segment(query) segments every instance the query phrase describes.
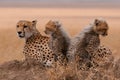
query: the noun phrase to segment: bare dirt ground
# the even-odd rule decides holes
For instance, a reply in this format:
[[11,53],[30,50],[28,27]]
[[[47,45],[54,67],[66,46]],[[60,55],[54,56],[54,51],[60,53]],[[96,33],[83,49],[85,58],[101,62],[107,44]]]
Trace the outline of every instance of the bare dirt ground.
[[[55,9],[43,9],[35,8],[37,9],[31,8],[24,8],[0,8],[1,11],[0,16],[0,62],[1,66],[0,67],[0,80],[54,80],[52,79],[61,80],[79,80],[80,78],[83,80],[119,80],[120,78],[120,60],[118,61],[120,54],[120,29],[120,11],[115,9]],[[65,28],[70,34],[72,37],[77,34],[87,25],[91,22],[94,21],[92,20],[99,17],[104,17],[107,21],[110,27],[109,31],[109,35],[106,37],[101,37],[101,44],[102,44],[108,47],[112,50],[116,62],[114,64],[113,68],[110,69],[113,71],[107,71],[106,70],[107,74],[111,76],[112,78],[104,76],[102,76],[106,74],[101,74],[101,72],[98,72],[94,74],[91,71],[91,73],[92,75],[89,74],[90,72],[79,72],[78,70],[77,75],[72,68],[67,68],[66,71],[68,73],[64,73],[65,70],[62,67],[62,71],[60,68],[60,71],[58,68],[58,72],[63,71],[59,74],[56,75],[56,73],[54,70],[48,69],[44,69],[43,67],[39,66],[32,66],[25,65],[25,62],[20,60],[24,60],[24,54],[23,56],[22,51],[24,44],[24,39],[19,39],[16,33],[16,23],[20,20],[31,20],[31,21],[36,19],[38,22],[37,27],[39,31],[43,34],[44,29],[44,25],[50,20],[52,19],[54,20],[58,20],[62,23]],[[44,78],[44,75],[48,75],[46,76]],[[69,74],[69,73],[73,73],[74,74]],[[104,13],[101,12],[105,11],[104,12]],[[110,74],[107,73],[112,73]]]

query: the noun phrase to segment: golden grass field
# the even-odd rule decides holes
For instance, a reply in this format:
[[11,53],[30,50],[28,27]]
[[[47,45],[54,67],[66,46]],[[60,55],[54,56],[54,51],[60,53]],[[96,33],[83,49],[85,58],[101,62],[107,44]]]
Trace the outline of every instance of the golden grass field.
[[103,44],[111,48],[115,57],[115,58],[119,58],[120,54],[119,51],[120,53],[120,10],[118,9],[96,9],[98,8],[93,9],[85,8],[87,9],[82,8],[78,9],[72,8],[69,9],[65,8],[66,9],[60,8],[22,8],[0,8],[0,63],[4,63],[3,62],[12,60],[16,59],[20,60],[24,58],[24,54],[23,56],[22,51],[24,44],[24,39],[19,39],[16,33],[16,23],[20,20],[31,20],[31,21],[36,19],[38,22],[37,27],[39,31],[43,34],[45,24],[50,20],[58,20],[62,23],[65,28],[70,34],[72,37],[80,32],[81,30],[82,29],[96,18],[102,17],[106,19],[108,23],[110,28],[108,37],[102,38],[104,37],[101,37],[102,43]]

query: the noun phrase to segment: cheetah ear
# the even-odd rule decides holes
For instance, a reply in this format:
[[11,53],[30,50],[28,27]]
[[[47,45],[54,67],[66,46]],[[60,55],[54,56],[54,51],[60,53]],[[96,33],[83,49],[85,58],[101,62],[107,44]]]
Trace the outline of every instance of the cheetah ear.
[[100,22],[98,19],[95,19],[94,22],[95,25],[98,26]]
[[36,27],[37,21],[38,20],[33,20],[32,22],[34,27]]
[[49,22],[52,22],[52,20],[49,20]]
[[52,21],[53,20],[49,20],[48,23],[51,23]]
[[54,22],[56,23],[56,27],[58,28],[61,27],[61,23],[60,25],[59,21]]

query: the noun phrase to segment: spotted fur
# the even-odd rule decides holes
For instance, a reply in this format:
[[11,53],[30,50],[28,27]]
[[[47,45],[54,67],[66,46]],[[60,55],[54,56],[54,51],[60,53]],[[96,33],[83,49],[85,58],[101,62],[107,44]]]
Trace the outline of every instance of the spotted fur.
[[[111,55],[111,51],[108,48],[104,47],[104,48],[100,46],[100,35],[105,36],[109,35],[108,34],[108,27],[109,29],[107,22],[105,20],[101,19],[95,19],[94,22],[84,29],[83,28],[83,32],[82,30],[81,33],[73,39],[72,38],[72,42],[69,48],[69,55],[73,57],[73,60],[74,58],[77,66],[77,69],[86,70],[90,69],[91,68],[99,66],[99,62],[98,64],[99,60],[97,63],[97,58],[103,59],[106,58],[105,56],[110,55]],[[99,56],[99,54],[104,56],[104,57]]]
[[55,53],[57,62],[61,65],[65,65],[67,60],[66,57],[68,49],[68,47],[70,43],[70,38],[68,34],[63,28],[61,24],[57,21],[49,21],[46,25],[45,33],[51,36],[51,40],[50,45],[51,48],[54,52]]
[[50,37],[42,36],[38,30],[36,28],[36,21],[32,21],[32,22],[30,21],[22,20],[18,22],[17,25],[17,32],[20,38],[25,38],[25,43],[23,51],[23,53],[25,56],[25,58],[30,65],[32,62],[44,65],[45,66],[53,66],[54,61],[55,57],[53,51],[49,48],[48,44],[50,39],[48,38]]

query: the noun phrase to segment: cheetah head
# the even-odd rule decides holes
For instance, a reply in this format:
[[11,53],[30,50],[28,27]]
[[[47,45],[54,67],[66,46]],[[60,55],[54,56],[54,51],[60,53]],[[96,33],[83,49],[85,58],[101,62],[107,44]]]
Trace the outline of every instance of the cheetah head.
[[103,36],[107,36],[108,34],[108,29],[109,27],[106,21],[102,19],[95,19],[94,22],[94,31],[98,34]]
[[50,35],[56,32],[59,27],[61,27],[61,25],[58,21],[54,21],[50,20],[45,26],[45,31],[44,32],[49,35]]
[[17,23],[16,30],[17,28],[17,33],[20,38],[28,38],[33,34],[36,29],[36,25],[37,21],[31,21],[21,20]]

